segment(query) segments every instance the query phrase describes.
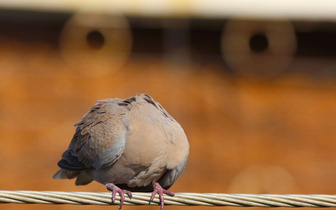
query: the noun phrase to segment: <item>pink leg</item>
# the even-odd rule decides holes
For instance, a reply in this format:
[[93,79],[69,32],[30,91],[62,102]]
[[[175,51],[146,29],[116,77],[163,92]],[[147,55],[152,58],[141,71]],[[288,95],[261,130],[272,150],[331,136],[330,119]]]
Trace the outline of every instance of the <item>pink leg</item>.
[[159,195],[160,203],[161,210],[163,210],[164,204],[164,198],[163,193],[168,195],[173,196],[176,194],[172,192],[164,189],[161,187],[159,183],[155,182],[153,182],[153,192],[151,197],[150,200],[149,205],[152,202],[156,194],[158,194]]
[[130,197],[128,198],[132,198],[132,196],[131,192],[126,190],[122,190],[118,187],[115,185],[111,183],[108,183],[105,185],[108,190],[112,191],[112,203],[116,202],[115,201],[116,195],[117,192],[119,194],[120,198],[120,206],[119,210],[121,209],[124,203],[125,198],[124,193],[125,193]]

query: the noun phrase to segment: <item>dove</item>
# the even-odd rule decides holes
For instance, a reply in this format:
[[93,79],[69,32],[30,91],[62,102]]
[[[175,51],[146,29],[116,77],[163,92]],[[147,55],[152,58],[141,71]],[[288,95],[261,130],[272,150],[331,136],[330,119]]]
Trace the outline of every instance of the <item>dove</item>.
[[164,194],[174,196],[174,193],[168,190],[184,170],[186,165],[189,153],[189,143],[186,135],[180,124],[157,102],[149,94],[136,94],[138,95],[125,99],[120,98],[99,100],[80,121],[76,125],[76,131],[71,141],[67,150],[63,153],[62,158],[57,164],[60,168],[53,177],[56,179],[71,179],[76,178],[75,185],[86,185],[93,181],[93,180],[105,185],[108,190],[112,191],[112,203],[114,203],[116,198],[116,192],[120,197],[120,210],[125,200],[125,193],[131,198],[133,192],[148,192],[153,191],[149,203],[153,200],[157,193],[160,199],[160,206],[162,210],[164,205]]

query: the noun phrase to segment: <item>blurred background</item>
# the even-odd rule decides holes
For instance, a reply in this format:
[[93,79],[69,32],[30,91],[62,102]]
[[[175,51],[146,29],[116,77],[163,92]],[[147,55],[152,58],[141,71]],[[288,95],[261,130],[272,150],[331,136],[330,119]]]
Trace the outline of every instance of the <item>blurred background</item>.
[[[85,191],[107,191],[103,185],[95,183],[84,186],[74,186],[74,180],[53,180],[52,176],[58,169],[57,163],[70,141],[75,130],[74,126],[97,100],[107,98],[126,98],[139,93],[147,93],[162,104],[184,129],[190,141],[190,155],[186,169],[171,189],[175,192],[226,193],[280,193],[335,194],[336,151],[336,15],[334,11],[336,3],[332,1],[255,1],[203,1],[199,0],[177,1],[132,0],[116,1],[72,1],[2,0],[0,6],[0,180],[0,190]],[[1,209],[44,209],[116,209],[118,206],[25,205],[1,204]],[[125,206],[124,209],[158,209],[158,206]],[[165,206],[165,209],[183,209],[192,207]],[[203,206],[196,209],[211,209]]]

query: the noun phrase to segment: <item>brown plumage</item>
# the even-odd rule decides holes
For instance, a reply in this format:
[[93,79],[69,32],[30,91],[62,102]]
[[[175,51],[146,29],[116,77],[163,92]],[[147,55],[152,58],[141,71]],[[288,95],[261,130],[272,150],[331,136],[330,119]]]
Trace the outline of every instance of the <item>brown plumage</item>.
[[[58,164],[61,169],[53,177],[57,179],[69,179],[76,178],[76,185],[84,185],[89,183],[94,180],[105,185],[111,190],[115,190],[122,195],[120,188],[136,191],[146,191],[157,190],[156,182],[163,188],[161,193],[170,193],[167,189],[172,185],[185,168],[189,152],[189,144],[186,136],[182,128],[168,113],[160,104],[147,94],[139,94],[124,100],[122,99],[109,99],[98,101],[96,105],[76,124],[77,128],[69,147],[63,154],[62,158]],[[162,208],[163,206],[163,196],[162,198]]]

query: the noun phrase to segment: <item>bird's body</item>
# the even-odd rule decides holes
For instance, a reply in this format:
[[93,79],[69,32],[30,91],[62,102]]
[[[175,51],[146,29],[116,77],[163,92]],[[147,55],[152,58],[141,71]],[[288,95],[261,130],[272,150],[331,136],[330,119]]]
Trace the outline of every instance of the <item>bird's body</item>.
[[69,147],[63,154],[62,159],[58,164],[61,168],[54,176],[54,178],[73,178],[77,177],[76,185],[82,185],[87,184],[94,180],[103,184],[112,183],[117,186],[134,191],[149,191],[153,190],[152,183],[157,182],[165,189],[169,188],[183,171],[186,164],[189,152],[189,144],[186,136],[182,128],[167,112],[162,106],[147,94],[139,94],[135,96],[127,99],[109,99],[98,101],[96,105],[85,115],[81,121],[76,124],[77,128]]

